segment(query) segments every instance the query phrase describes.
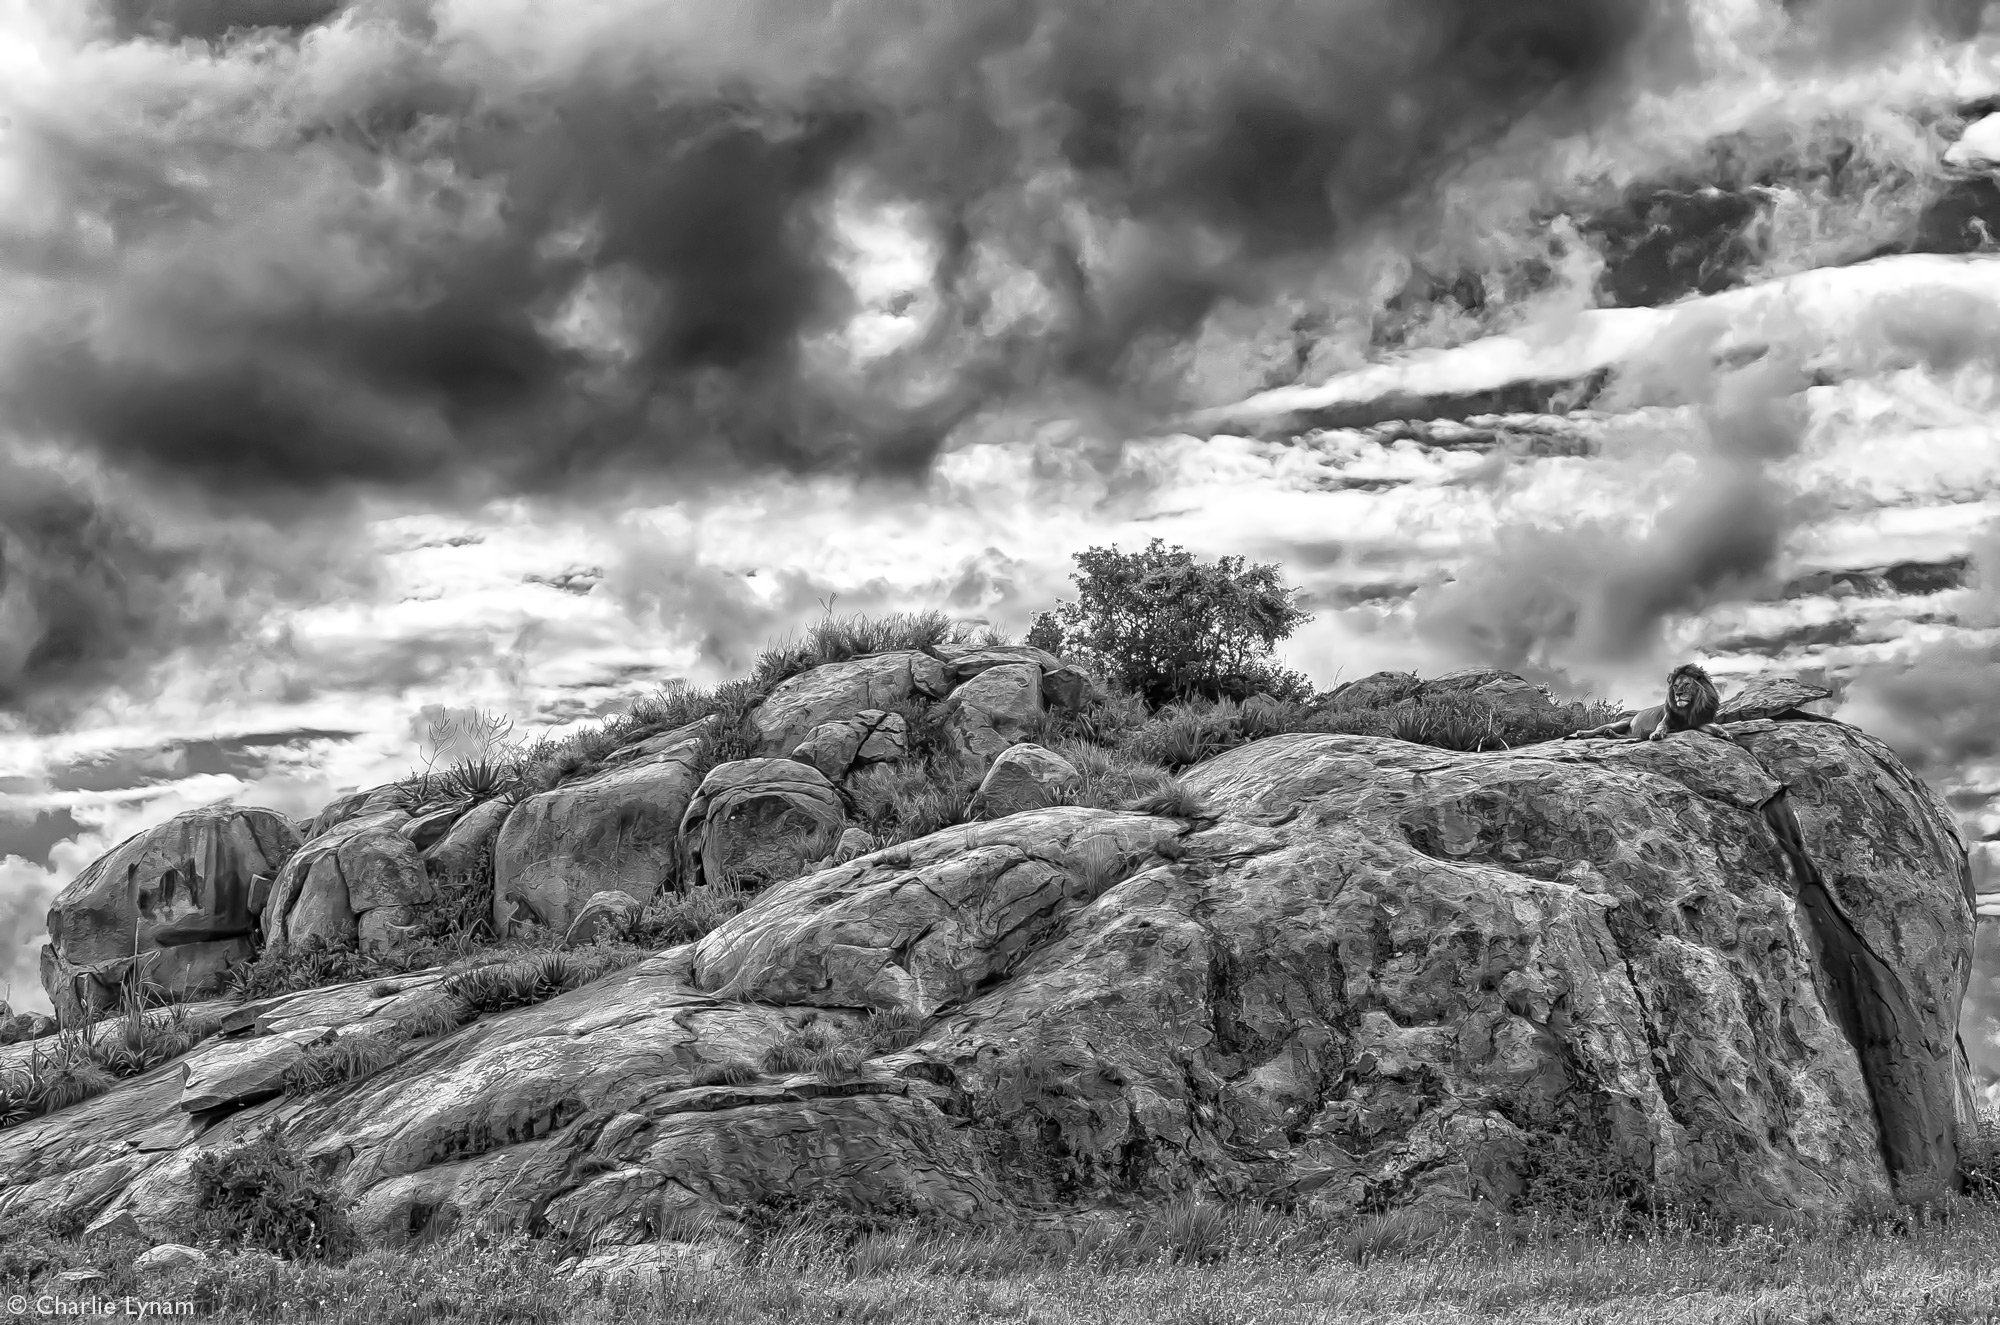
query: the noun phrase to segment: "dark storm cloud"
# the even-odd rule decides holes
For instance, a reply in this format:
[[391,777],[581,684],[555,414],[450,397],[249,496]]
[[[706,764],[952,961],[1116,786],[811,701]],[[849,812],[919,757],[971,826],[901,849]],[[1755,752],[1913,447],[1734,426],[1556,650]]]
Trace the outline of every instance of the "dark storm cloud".
[[105,0],[104,9],[120,37],[152,36],[167,40],[190,38],[213,39],[238,30],[263,27],[302,28],[328,18],[339,10],[342,0]]
[[170,514],[126,484],[81,472],[77,466],[0,450],[0,706],[35,724],[51,724],[99,688],[175,648],[221,645],[246,639],[274,601],[305,601],[353,569],[350,558],[333,550],[281,540],[262,524],[229,519],[203,521],[197,511]]
[[[705,476],[742,468],[921,474],[954,428],[993,402],[1076,383],[1113,393],[1154,381],[1162,346],[1193,333],[1220,300],[1255,299],[1367,226],[1420,206],[1438,173],[1531,116],[1551,132],[1584,124],[1685,46],[1685,18],[1670,0],[908,0],[580,0],[570,5],[252,0],[113,0],[95,33],[53,17],[39,39],[51,78],[7,89],[0,162],[31,183],[32,204],[0,209],[0,280],[14,312],[0,344],[0,393],[11,424],[147,484],[283,525],[358,487],[431,499],[624,490],[646,475]],[[858,309],[841,264],[837,203],[913,207],[937,259],[920,332],[903,350],[860,364],[824,342]],[[64,646],[83,674],[114,675],[175,633],[174,613],[145,609],[76,622]],[[566,315],[609,328],[595,338],[557,332]],[[5,703],[39,687],[31,668]]]

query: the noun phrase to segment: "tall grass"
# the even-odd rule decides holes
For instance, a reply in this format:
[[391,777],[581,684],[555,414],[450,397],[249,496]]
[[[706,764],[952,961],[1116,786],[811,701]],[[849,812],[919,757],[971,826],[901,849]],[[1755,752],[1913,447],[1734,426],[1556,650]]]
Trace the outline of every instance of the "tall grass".
[[170,1000],[165,989],[146,980],[128,980],[121,989],[121,1005],[114,1020],[103,1024],[89,1018],[33,1043],[26,1064],[0,1071],[0,1128],[10,1127],[84,1101],[111,1089],[120,1080],[139,1076],[186,1053],[219,1030],[220,1020],[194,1011],[184,1003]]
[[[721,1272],[683,1264],[637,1281],[584,1282],[568,1273],[582,1246],[463,1229],[412,1250],[347,1252],[336,1203],[315,1203],[304,1165],[291,1157],[236,1156],[208,1227],[189,1234],[218,1252],[209,1264],[147,1278],[131,1267],[144,1242],[115,1236],[65,1237],[18,1219],[0,1229],[0,1293],[54,1293],[57,1274],[73,1268],[95,1271],[94,1295],[194,1301],[203,1320],[246,1322],[282,1319],[345,1325],[423,1325],[444,1318],[472,1325],[654,1322],[681,1325],[866,1321],[878,1325],[957,1325],[986,1320],[1062,1325],[1200,1325],[1302,1321],[1339,1325],[1506,1321],[1593,1325],[1608,1321],[1949,1322],[1988,1319],[2000,1312],[2000,1210],[1957,1201],[1893,1225],[1831,1218],[1768,1226],[1696,1226],[1668,1221],[1618,1235],[1539,1220],[1475,1219],[1413,1209],[1356,1219],[1180,1198],[1142,1209],[1066,1217],[1013,1217],[981,1225],[912,1220],[796,1199],[790,1212],[753,1220],[734,1242],[697,1217],[674,1221],[668,1236],[706,1242],[736,1264]],[[283,1247],[287,1260],[241,1252]]]
[[875,618],[859,614],[835,616],[830,613],[808,628],[803,640],[787,641],[766,650],[757,660],[750,683],[766,693],[787,679],[819,667],[866,655],[898,651],[931,651],[946,645],[992,647],[1007,644],[1007,636],[989,627],[976,627],[957,621],[942,611],[934,609],[911,613],[895,613]]

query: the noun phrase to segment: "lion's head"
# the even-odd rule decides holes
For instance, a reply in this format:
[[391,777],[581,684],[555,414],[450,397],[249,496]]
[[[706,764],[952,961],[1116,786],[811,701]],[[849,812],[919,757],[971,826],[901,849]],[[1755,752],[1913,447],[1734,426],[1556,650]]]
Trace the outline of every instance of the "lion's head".
[[1666,701],[1668,709],[1689,728],[1700,727],[1713,721],[1720,706],[1719,692],[1704,668],[1694,664],[1685,664],[1676,668],[1669,676]]

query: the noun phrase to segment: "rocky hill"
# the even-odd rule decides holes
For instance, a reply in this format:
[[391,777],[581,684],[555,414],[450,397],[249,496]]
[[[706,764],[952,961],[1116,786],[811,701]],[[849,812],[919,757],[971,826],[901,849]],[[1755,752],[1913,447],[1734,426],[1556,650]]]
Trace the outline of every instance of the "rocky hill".
[[[1823,690],[1770,680],[1728,700],[1723,730],[1640,744],[1554,741],[1469,752],[1335,730],[1290,730],[1229,744],[1127,810],[1078,803],[1079,764],[1028,739],[1092,702],[1078,670],[1034,649],[942,647],[851,657],[784,679],[743,713],[741,757],[715,762],[721,715],[639,737],[533,795],[426,803],[402,787],[356,793],[304,824],[225,806],[190,813],[119,846],[57,899],[43,969],[71,1023],[143,979],[180,992],[194,1047],[95,1096],[0,1129],[0,1207],[172,1239],[187,1223],[194,1157],[254,1135],[278,1136],[349,1196],[367,1238],[395,1245],[465,1222],[621,1244],[820,1196],[875,1211],[977,1219],[1192,1192],[1354,1212],[1414,1205],[1490,1213],[1580,1174],[1639,1202],[1684,1201],[1754,1215],[1835,1208],[1866,1194],[1920,1200],[1952,1187],[1973,1083],[1955,1028],[1972,965],[1973,896],[1964,840],[1940,798],[1867,733],[1811,711]],[[245,1001],[223,992],[240,955],[353,950],[387,963],[411,950],[446,888],[472,877],[499,933],[542,937],[543,948]],[[907,758],[919,733],[982,770],[971,820],[882,847],[848,821],[856,780]],[[1402,704],[1453,692],[1531,713],[1552,703],[1517,677],[1480,672],[1428,682],[1388,674],[1353,684],[1332,704]],[[734,896],[698,938],[644,954],[628,945],[650,908]],[[0,1073],[32,1074],[46,1037],[0,1049]],[[1329,724],[1296,705],[1277,727]]]

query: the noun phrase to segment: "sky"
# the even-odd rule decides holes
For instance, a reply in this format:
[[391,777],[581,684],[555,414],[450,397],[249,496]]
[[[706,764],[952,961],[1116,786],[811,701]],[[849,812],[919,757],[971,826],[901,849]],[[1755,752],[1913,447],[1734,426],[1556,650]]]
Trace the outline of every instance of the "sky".
[[[939,608],[1016,632],[1066,592],[1074,552],[1150,540],[1281,564],[1315,616],[1280,653],[1322,686],[1374,672],[1499,664],[1567,689],[1641,702],[1670,665],[1693,655],[1730,683],[1772,666],[1834,682],[1843,707],[1951,794],[1972,837],[2000,831],[2000,442],[1990,421],[2000,340],[2000,262],[1923,240],[1944,196],[1985,168],[1953,145],[2000,85],[2000,43],[1977,4],[1401,0],[1004,0],[774,0],[723,7],[675,0],[0,0],[0,784],[0,998],[43,1007],[33,968],[49,899],[109,846],[184,809],[225,799],[307,817],[335,794],[407,772],[436,706],[495,710],[531,735],[597,719],[671,678],[712,685],[822,614]],[[1609,394],[1550,433],[1454,447],[1449,429],[1295,427],[1278,411],[1405,388],[1418,397],[1615,366]],[[1644,278],[1644,238],[1684,219],[1628,200],[1666,181],[1703,207],[1752,197],[1756,213],[1691,292]],[[1805,591],[1802,575],[1966,557],[1973,571],[1940,593]]]

